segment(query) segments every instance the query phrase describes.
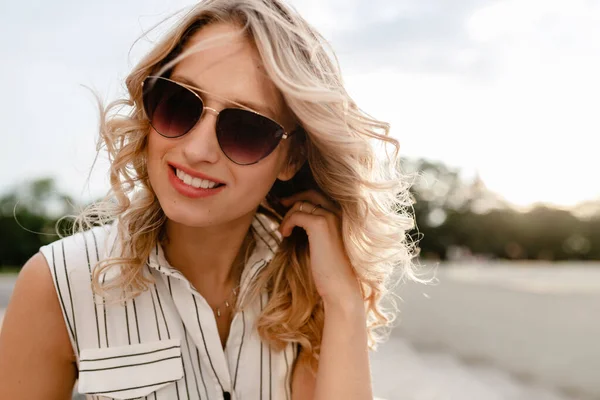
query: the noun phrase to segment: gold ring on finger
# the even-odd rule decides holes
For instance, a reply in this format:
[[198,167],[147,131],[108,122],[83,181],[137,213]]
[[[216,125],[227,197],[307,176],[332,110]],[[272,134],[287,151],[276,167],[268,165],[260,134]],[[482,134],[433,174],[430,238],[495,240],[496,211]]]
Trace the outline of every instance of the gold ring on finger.
[[321,205],[319,204],[317,204],[310,213],[311,214],[313,214],[315,210],[321,207]]
[[300,202],[299,211],[302,212],[303,208],[303,206],[304,202]]

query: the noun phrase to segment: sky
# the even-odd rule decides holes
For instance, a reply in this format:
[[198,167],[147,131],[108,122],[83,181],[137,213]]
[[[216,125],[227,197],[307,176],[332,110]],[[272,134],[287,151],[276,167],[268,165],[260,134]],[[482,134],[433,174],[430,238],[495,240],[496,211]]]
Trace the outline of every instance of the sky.
[[[402,155],[413,158],[422,157],[460,168],[466,179],[478,174],[488,187],[519,207],[541,202],[567,207],[600,196],[600,186],[597,182],[600,120],[600,1],[586,0],[419,0],[288,0],[326,38],[338,56],[348,91],[364,111],[391,124],[391,135],[400,141]],[[0,46],[4,54],[0,63],[0,137],[0,193],[26,180],[47,176],[56,177],[59,188],[79,200],[102,196],[108,188],[106,157],[101,156],[86,183],[95,156],[99,114],[88,86],[108,102],[123,94],[125,77],[170,22],[140,40],[136,40],[161,20],[195,2],[177,0],[37,1],[23,2],[0,1]]]

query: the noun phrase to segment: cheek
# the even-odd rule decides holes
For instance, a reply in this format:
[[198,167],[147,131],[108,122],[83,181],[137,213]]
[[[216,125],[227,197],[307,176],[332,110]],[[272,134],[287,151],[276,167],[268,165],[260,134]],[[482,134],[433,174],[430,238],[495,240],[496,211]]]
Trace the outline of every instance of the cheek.
[[278,174],[277,168],[279,163],[277,159],[274,159],[248,167],[241,167],[238,171],[236,181],[241,190],[242,193],[239,193],[239,198],[247,198],[260,201],[264,198],[272,186],[276,179]]
[[147,146],[147,166],[148,172],[150,176],[153,174],[154,170],[154,166],[156,163],[157,155],[158,151],[157,146],[155,140],[151,137],[154,135],[150,135],[148,139]]
[[147,147],[148,157],[149,159],[153,159],[157,158],[157,153],[159,153],[161,148],[162,147],[160,142],[161,142],[160,138],[156,137],[159,136],[153,131],[151,131],[148,136],[147,144],[148,148]]
[[154,132],[150,132],[148,139],[147,146],[147,168],[149,177],[151,181],[161,168],[161,161],[164,155],[169,149],[169,144],[158,135]]

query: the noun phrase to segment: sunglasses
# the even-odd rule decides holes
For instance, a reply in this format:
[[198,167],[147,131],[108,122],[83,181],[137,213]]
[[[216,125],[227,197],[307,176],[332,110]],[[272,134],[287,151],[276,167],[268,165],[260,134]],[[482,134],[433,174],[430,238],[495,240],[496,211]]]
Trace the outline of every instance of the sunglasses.
[[225,156],[233,162],[240,165],[246,165],[255,164],[272,153],[281,141],[291,136],[294,132],[288,134],[281,125],[268,117],[247,108],[226,108],[220,111],[205,106],[203,101],[193,87],[164,77],[156,76],[148,76],[142,83],[142,96],[144,110],[152,127],[161,135],[168,138],[178,138],[191,131],[201,118],[205,110],[217,115],[216,130],[217,139],[220,147]]

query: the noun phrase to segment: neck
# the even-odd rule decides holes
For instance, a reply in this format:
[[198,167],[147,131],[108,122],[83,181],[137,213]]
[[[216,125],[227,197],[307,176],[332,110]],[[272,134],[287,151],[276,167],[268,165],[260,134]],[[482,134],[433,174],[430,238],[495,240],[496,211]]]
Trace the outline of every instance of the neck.
[[166,224],[166,240],[163,248],[166,258],[170,265],[180,271],[194,286],[199,291],[215,292],[236,285],[242,270],[246,250],[250,243],[251,235],[250,228],[254,213],[253,212],[238,219],[224,224],[204,227],[191,227],[169,220]]

